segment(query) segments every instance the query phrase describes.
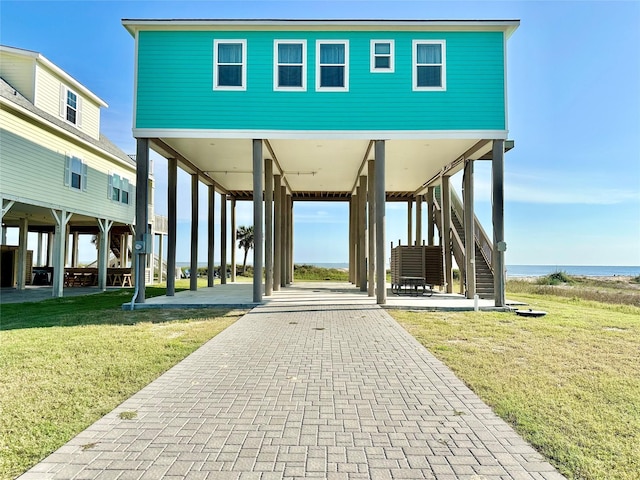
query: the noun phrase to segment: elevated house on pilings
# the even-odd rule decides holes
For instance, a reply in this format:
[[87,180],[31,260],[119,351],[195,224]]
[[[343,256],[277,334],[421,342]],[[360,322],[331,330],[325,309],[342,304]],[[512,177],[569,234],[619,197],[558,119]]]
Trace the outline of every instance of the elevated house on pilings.
[[[169,160],[169,264],[175,261],[175,179],[178,166],[191,174],[193,203],[192,264],[197,264],[197,187],[201,181],[209,186],[209,263],[212,268],[214,192],[222,194],[222,260],[226,262],[226,200],[253,200],[255,237],[254,268],[266,272],[264,295],[292,281],[293,203],[306,200],[350,202],[350,279],[382,304],[386,303],[385,274],[385,205],[387,201],[415,202],[420,224],[422,208],[429,210],[426,240],[418,223],[414,242],[433,244],[438,227],[447,287],[451,291],[452,256],[464,273],[466,295],[494,295],[496,306],[504,306],[503,159],[508,147],[506,67],[506,43],[519,24],[517,20],[445,21],[312,20],[131,20],[122,21],[135,40],[135,105],[133,132],[138,144],[138,178],[143,180],[150,148]],[[492,161],[493,238],[488,238],[475,219],[473,207],[473,164],[480,160]],[[450,177],[464,168],[464,199],[457,200],[450,187]],[[253,301],[262,301],[262,278],[255,276]],[[146,220],[139,214],[137,236],[142,242]],[[145,203],[145,191],[138,189],[138,202]]]
[[[105,288],[110,279],[107,273],[109,266],[128,267],[129,263],[127,246],[134,222],[136,173],[135,162],[100,133],[100,111],[108,105],[78,81],[37,52],[0,45],[0,196],[2,200],[2,286],[23,289],[31,283],[52,284],[53,296],[62,296],[70,269],[78,266],[78,235],[96,235],[98,251],[96,266],[78,274],[83,283]],[[18,245],[7,245],[6,228],[19,228]],[[37,232],[37,248],[28,248],[28,232]]]

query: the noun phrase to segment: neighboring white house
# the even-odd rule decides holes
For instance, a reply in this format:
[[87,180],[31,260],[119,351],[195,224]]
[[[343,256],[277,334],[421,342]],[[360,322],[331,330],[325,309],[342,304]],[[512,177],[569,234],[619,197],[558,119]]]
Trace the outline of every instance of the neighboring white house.
[[[0,45],[0,196],[2,200],[2,257],[0,265],[3,286],[14,286],[20,290],[33,281],[32,266],[42,266],[53,286],[53,296],[62,296],[65,266],[77,267],[77,244],[79,234],[98,235],[98,266],[95,282],[101,288],[106,288],[109,250],[117,254],[119,267],[127,266],[128,238],[134,223],[136,166],[134,161],[100,133],[100,110],[108,104],[39,53]],[[6,231],[8,227],[19,227],[19,240],[16,246],[6,246]],[[35,252],[27,249],[27,232],[38,232],[38,246]]]

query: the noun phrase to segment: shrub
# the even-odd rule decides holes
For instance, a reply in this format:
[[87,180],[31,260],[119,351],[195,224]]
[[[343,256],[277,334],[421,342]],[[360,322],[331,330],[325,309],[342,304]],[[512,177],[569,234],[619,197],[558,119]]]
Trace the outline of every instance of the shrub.
[[550,274],[539,278],[536,283],[540,285],[551,285],[570,284],[575,283],[575,279],[563,271],[557,271]]

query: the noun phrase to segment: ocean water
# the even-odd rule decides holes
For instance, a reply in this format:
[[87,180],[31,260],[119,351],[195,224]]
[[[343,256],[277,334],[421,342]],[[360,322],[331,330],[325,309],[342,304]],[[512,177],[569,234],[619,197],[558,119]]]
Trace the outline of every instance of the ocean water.
[[[513,278],[522,277],[536,277],[548,275],[559,271],[563,271],[570,275],[591,277],[632,276],[636,276],[640,275],[640,266],[587,266],[565,265],[507,265],[507,277]],[[348,268],[348,262],[296,262],[296,264],[304,264],[327,268]],[[189,267],[189,262],[177,262],[177,266],[182,267]],[[199,263],[199,267],[206,267],[207,263]]]
[[590,277],[633,276],[640,275],[640,266],[598,266],[554,265],[507,265],[507,277],[536,277],[548,275],[560,271],[565,272],[570,275]]

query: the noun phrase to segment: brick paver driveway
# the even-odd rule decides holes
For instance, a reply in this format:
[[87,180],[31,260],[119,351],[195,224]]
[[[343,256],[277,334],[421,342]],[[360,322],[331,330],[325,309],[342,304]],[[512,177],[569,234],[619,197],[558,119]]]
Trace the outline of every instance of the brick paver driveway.
[[[22,479],[255,479],[308,478],[348,479],[434,478],[441,479],[546,479],[563,478],[452,374],[449,370],[400,327],[382,308],[369,305],[301,305],[294,303],[278,302],[257,308],[24,475]],[[137,412],[135,419],[119,418],[122,411]]]

